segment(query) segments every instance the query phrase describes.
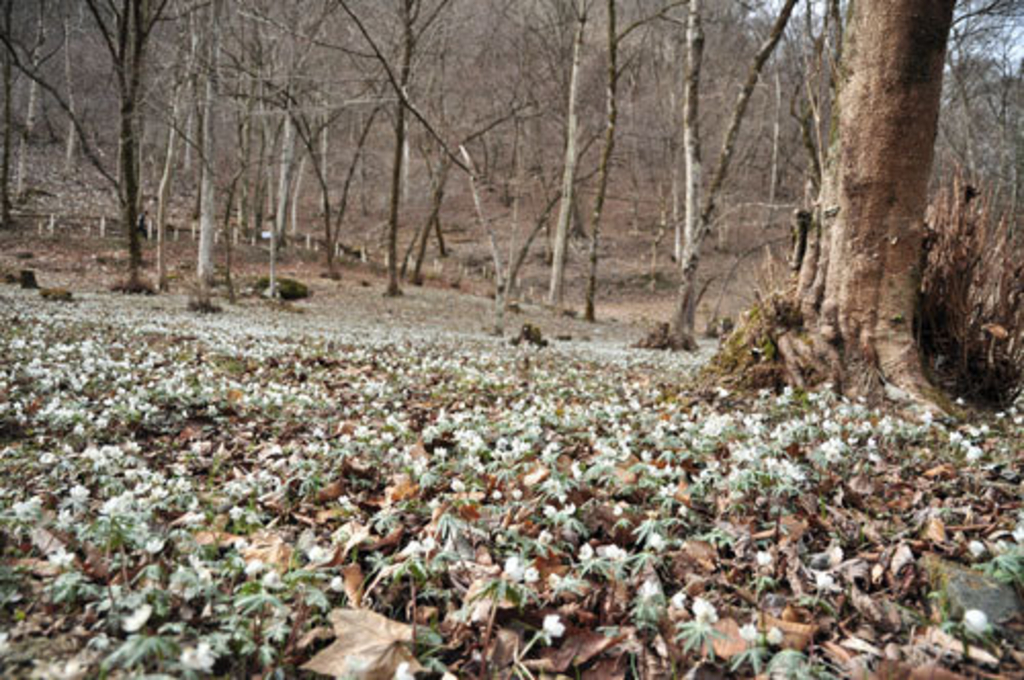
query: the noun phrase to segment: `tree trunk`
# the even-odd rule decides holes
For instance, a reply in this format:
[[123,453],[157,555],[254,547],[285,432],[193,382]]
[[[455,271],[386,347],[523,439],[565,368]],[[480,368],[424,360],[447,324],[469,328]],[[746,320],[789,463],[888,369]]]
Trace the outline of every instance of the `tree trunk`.
[[838,126],[820,201],[822,212],[801,271],[797,296],[811,343],[783,336],[778,346],[797,382],[829,378],[846,394],[924,402],[932,392],[924,376],[912,329],[922,265],[923,222],[937,130],[946,46],[955,0],[856,0],[845,41],[838,95]]
[[[388,228],[387,256],[388,282],[385,297],[398,297],[402,292],[399,285],[399,269],[397,249],[397,238],[399,226],[400,205],[403,193],[402,189],[403,169],[406,152],[406,106],[403,100],[396,103],[394,132],[395,142]],[[402,53],[399,74],[399,86],[403,91],[408,87],[414,44],[413,21],[413,0],[401,0],[403,29]]]
[[618,46],[616,0],[607,0],[607,68],[606,79],[607,113],[604,145],[599,167],[598,191],[595,200],[592,219],[588,277],[585,298],[584,319],[589,322],[595,321],[595,310],[600,224],[606,197],[612,157],[614,152],[618,111],[617,91],[618,87]]
[[[702,172],[701,143],[699,119],[699,95],[703,60],[705,37],[703,29],[701,0],[691,0],[687,20],[687,65],[684,103],[685,210],[683,251],[678,260],[681,268],[691,253],[697,238],[703,177]],[[679,312],[682,318],[677,320],[677,324],[688,329],[685,345],[692,349],[694,345],[692,340],[696,303],[691,291],[687,291],[685,300],[681,303]]]
[[64,46],[64,67],[67,92],[67,102],[69,110],[69,118],[65,150],[65,165],[64,170],[66,174],[70,174],[74,169],[77,135],[73,119],[77,114],[76,103],[74,95],[74,81],[72,67],[72,59],[70,50],[71,38],[70,15],[66,15],[63,20]]
[[548,305],[557,306],[562,305],[564,294],[564,279],[569,231],[571,226],[573,205],[575,198],[574,189],[577,159],[577,140],[578,128],[577,105],[580,69],[585,36],[587,6],[585,0],[579,0],[576,10],[577,24],[574,41],[566,122],[565,141],[565,154],[561,198],[555,237],[551,277],[548,300]]
[[[29,143],[35,127],[37,112],[39,105],[39,86],[37,80],[30,79],[25,121],[21,132],[19,149],[16,190],[15,195],[19,197],[24,195],[27,169],[27,160]],[[33,73],[38,72],[40,61],[40,55],[45,39],[45,3],[40,1],[36,37],[29,55],[30,66]]]
[[214,117],[217,86],[217,68],[219,57],[219,24],[221,0],[214,0],[210,10],[210,23],[208,29],[207,73],[204,91],[202,123],[201,192],[200,219],[200,235],[197,274],[199,290],[199,305],[204,308],[210,307],[211,290],[214,280],[214,268],[213,255],[216,226],[216,188],[215,184],[216,154]]
[[174,91],[171,118],[168,130],[168,137],[164,167],[159,186],[156,223],[157,245],[157,290],[163,292],[167,290],[166,233],[167,216],[176,160],[177,138],[177,126],[180,118],[181,106],[180,98],[181,92],[181,87],[177,86]]
[[750,100],[765,65],[781,39],[798,0],[786,0],[766,40],[756,54],[750,66],[746,81],[735,104],[711,182],[695,221],[691,223],[692,215],[688,204],[688,228],[692,228],[692,234],[688,234],[682,261],[681,281],[671,326],[672,343],[679,347],[689,349],[696,347],[694,336],[695,315],[701,287],[697,278],[703,243],[710,232],[719,197],[730,168],[742,123]]
[[[13,139],[13,121],[11,101],[13,93],[12,59],[5,48],[0,56],[2,60],[3,100],[3,149],[0,161],[0,226],[8,229],[11,225],[10,173],[11,157],[10,151]],[[0,29],[9,36],[12,26],[12,18],[13,0],[4,0],[2,7],[2,14],[3,25]]]

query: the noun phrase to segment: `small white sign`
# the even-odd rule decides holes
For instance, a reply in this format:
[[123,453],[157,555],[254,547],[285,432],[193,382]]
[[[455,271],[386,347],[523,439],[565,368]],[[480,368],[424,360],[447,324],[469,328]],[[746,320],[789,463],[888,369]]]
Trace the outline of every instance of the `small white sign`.
[[263,231],[261,235],[263,240],[268,240],[272,237],[272,232],[270,231]]

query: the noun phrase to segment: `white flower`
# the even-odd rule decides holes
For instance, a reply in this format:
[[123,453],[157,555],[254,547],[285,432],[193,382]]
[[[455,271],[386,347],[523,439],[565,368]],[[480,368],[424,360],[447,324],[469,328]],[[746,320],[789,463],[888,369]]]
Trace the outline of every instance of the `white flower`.
[[1024,545],[1024,522],[1023,524],[1018,525],[1013,533],[1013,537],[1015,541],[1019,544]]
[[773,561],[773,558],[770,552],[764,551],[758,551],[755,556],[755,560],[758,566],[762,568],[766,568],[772,565]]
[[590,544],[585,543],[581,547],[579,551],[578,555],[581,561],[587,561],[593,559],[594,555],[594,550]]
[[986,546],[981,541],[976,540],[969,542],[968,548],[973,557],[978,558],[982,557],[987,551]]
[[451,489],[457,493],[461,493],[465,491],[465,484],[461,480],[457,479],[451,483]]
[[13,508],[16,519],[23,522],[28,522],[33,521],[38,518],[42,511],[42,500],[37,497],[33,497],[28,500],[23,502],[18,502],[13,505]]
[[75,557],[73,553],[68,553],[64,547],[60,547],[48,556],[48,561],[52,564],[61,569],[65,569],[74,563]]
[[648,539],[648,546],[653,550],[657,552],[662,550],[665,547],[666,543],[665,539],[658,533],[652,533]]
[[766,638],[768,643],[773,646],[780,646],[784,640],[784,634],[778,627],[772,626],[768,632]]
[[678,610],[682,610],[685,609],[685,605],[687,598],[687,594],[683,591],[679,591],[673,595],[670,601],[671,607]]
[[407,662],[401,662],[396,669],[394,676],[394,680],[415,680],[415,675],[410,670],[410,664]]
[[150,554],[154,555],[160,552],[164,547],[165,541],[157,537],[148,539],[145,545],[145,551]]
[[334,553],[331,549],[322,547],[323,546],[315,545],[308,550],[307,555],[310,562],[314,564],[321,564],[327,562],[333,557]]
[[540,578],[539,572],[536,568],[531,566],[527,568],[524,572],[523,577],[524,582],[529,584],[537,582]]
[[186,668],[193,671],[205,673],[211,673],[215,664],[217,658],[208,643],[204,642],[200,642],[196,647],[185,648],[182,652],[180,658],[180,663]]
[[614,561],[624,561],[628,556],[628,552],[616,545],[612,544],[598,547],[596,551],[598,556]]
[[344,592],[344,580],[339,576],[334,576],[329,585],[330,590],[334,592]]
[[963,623],[967,631],[974,635],[980,636],[986,633],[989,628],[989,624],[987,616],[983,611],[976,609],[966,610],[963,616]]
[[85,487],[81,485],[77,485],[71,489],[69,494],[72,501],[76,503],[83,503],[87,501],[90,495],[90,491]]
[[6,655],[10,651],[9,638],[9,634],[3,631],[0,635],[0,656]]
[[740,628],[739,634],[742,639],[749,644],[756,644],[758,640],[759,635],[757,627],[752,623],[748,623]]
[[645,580],[638,591],[638,597],[645,600],[654,598],[660,595],[661,590],[657,582],[653,580]]
[[245,568],[245,574],[250,577],[258,575],[264,570],[266,565],[260,560],[256,559],[247,564]]
[[970,445],[967,449],[966,455],[966,459],[970,462],[975,462],[982,458],[984,454],[983,450],[979,447],[975,445]]
[[149,604],[144,604],[132,614],[122,619],[122,629],[128,633],[135,633],[143,627],[152,615],[153,609]]
[[565,626],[561,621],[559,615],[555,614],[551,614],[544,617],[543,628],[544,633],[548,638],[555,639],[559,638],[565,633]]
[[512,492],[512,496],[513,500],[518,501],[522,499],[523,495],[522,491],[518,489],[514,489]]
[[504,572],[512,582],[518,582],[523,581],[525,574],[525,568],[523,565],[521,560],[516,556],[512,556],[506,559],[504,566]]
[[707,624],[715,624],[718,620],[717,612],[714,606],[706,600],[698,597],[694,601],[692,607],[692,611],[698,623]]
[[826,572],[815,572],[815,578],[816,580],[815,585],[816,589],[822,592],[831,592],[836,590],[835,580],[831,575]]
[[272,570],[267,572],[262,579],[263,587],[269,590],[274,590],[279,589],[284,586],[278,572]]

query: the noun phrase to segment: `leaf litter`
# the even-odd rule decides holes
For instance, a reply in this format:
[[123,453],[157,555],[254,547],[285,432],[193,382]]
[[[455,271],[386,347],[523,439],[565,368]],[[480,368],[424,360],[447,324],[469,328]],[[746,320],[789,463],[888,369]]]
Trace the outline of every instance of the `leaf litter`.
[[1019,593],[1024,583],[1024,512],[1022,492],[1024,417],[1018,408],[966,422],[933,420],[928,414],[880,412],[822,391],[742,394],[686,388],[694,360],[635,350],[603,355],[569,348],[517,349],[483,338],[335,326],[256,312],[200,319],[181,312],[131,308],[120,298],[86,295],[79,305],[56,309],[15,293],[0,309],[0,671],[6,676],[85,677],[102,673],[159,673],[190,676],[323,675],[363,678],[580,676],[585,678],[670,677],[686,674],[789,677],[1015,677],[1024,670],[1024,621],[959,620],[939,606],[922,560],[930,554],[1009,584]]

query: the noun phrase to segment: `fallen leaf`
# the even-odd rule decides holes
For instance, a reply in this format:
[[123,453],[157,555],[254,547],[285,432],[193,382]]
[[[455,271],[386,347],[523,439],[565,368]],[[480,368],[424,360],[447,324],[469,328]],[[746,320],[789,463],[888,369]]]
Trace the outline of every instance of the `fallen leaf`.
[[345,566],[342,570],[344,585],[344,589],[350,604],[353,608],[360,609],[362,605],[364,580],[364,576],[361,568],[358,563],[354,563]]
[[386,488],[385,493],[386,505],[392,505],[413,498],[419,493],[419,486],[413,482],[411,478],[405,474],[400,474],[395,476],[393,483]]
[[925,524],[922,533],[922,538],[933,543],[945,543],[947,539],[947,534],[944,522],[939,517],[931,517]]
[[341,497],[344,493],[344,480],[338,479],[321,489],[316,498],[317,503],[324,504],[334,501]]
[[281,535],[268,531],[260,531],[250,537],[249,546],[240,551],[247,564],[259,561],[282,572],[289,569],[293,551],[291,547],[285,543]]
[[720,619],[714,627],[723,637],[717,637],[713,638],[713,647],[716,656],[727,660],[746,651],[748,645],[740,635],[740,627],[734,619],[730,618]]
[[568,635],[558,648],[548,648],[542,654],[542,658],[549,662],[547,670],[558,673],[564,673],[572,667],[582,666],[625,639],[622,635],[610,637],[593,630],[577,630]]
[[391,680],[402,663],[408,664],[408,672],[413,673],[424,670],[407,646],[413,642],[413,627],[393,621],[373,612],[365,610],[334,609],[329,616],[336,638],[331,645],[319,653],[303,666],[303,670],[334,677],[344,676],[366,680]]
[[[936,649],[958,658],[965,653],[964,643],[938,628],[932,627],[918,633],[914,640],[920,644]],[[966,646],[966,656],[972,660],[993,667],[998,667],[1000,661],[991,654],[983,649],[973,646]]]
[[761,614],[760,629],[766,633],[773,627],[778,628],[784,635],[783,648],[792,649],[803,652],[809,645],[817,632],[817,627],[813,624],[806,624],[774,617],[766,614]]
[[544,482],[550,475],[548,468],[538,463],[531,472],[527,473],[522,479],[523,484],[529,487],[534,487]]

